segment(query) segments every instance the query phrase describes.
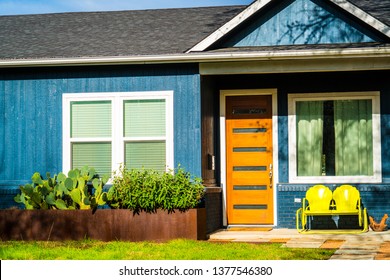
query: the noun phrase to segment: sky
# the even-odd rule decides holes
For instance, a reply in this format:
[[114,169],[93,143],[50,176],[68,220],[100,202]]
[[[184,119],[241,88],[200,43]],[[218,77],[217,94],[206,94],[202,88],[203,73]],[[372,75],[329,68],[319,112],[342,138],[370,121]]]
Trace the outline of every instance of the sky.
[[198,7],[209,6],[247,5],[253,2],[253,0],[0,0],[0,15],[38,14],[49,13],[75,12],[98,11],[129,10],[151,9],[170,8]]

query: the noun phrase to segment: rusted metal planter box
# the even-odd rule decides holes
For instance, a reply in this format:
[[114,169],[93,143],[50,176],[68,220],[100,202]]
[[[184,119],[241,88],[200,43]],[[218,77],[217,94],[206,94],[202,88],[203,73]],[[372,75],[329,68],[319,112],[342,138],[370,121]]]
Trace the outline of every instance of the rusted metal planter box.
[[0,240],[81,240],[87,238],[105,241],[117,240],[136,241],[165,241],[180,238],[199,240],[206,240],[206,211],[204,207],[197,209],[191,209],[185,212],[176,211],[172,213],[160,210],[155,213],[142,213],[133,215],[132,211],[117,209],[99,209],[94,214],[89,210],[22,210],[16,209],[4,210],[0,210]]

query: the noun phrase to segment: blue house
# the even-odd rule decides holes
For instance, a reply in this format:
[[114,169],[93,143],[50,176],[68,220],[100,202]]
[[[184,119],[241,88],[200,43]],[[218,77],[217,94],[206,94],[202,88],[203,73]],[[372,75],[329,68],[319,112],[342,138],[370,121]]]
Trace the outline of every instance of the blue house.
[[206,189],[207,228],[209,232],[224,226],[238,226],[295,227],[295,213],[307,189],[314,184],[324,184],[332,188],[342,184],[352,184],[358,188],[370,216],[378,219],[390,210],[390,0],[258,0],[247,6],[237,6],[134,11],[76,13],[9,16],[0,16],[0,189],[1,208],[11,207],[19,185],[29,182],[34,171],[56,173],[85,165],[94,166],[100,174],[113,172],[123,163],[132,168],[146,167],[161,170],[172,169],[180,165],[193,174],[202,178]]

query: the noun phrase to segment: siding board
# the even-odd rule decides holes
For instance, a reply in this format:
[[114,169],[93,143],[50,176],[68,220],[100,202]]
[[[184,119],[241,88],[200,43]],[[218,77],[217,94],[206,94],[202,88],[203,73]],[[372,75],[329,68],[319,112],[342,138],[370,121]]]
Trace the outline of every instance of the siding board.
[[365,23],[362,22],[358,23],[336,9],[329,4],[318,0],[286,0],[284,1],[278,1],[275,6],[269,9],[265,8],[263,13],[257,17],[245,27],[225,41],[221,46],[226,47],[276,46],[289,45],[314,44],[355,43],[372,42],[380,40],[369,28],[364,27]]
[[201,176],[200,145],[200,79],[197,66],[191,65],[178,67],[173,65],[166,67],[160,66],[120,67],[71,68],[53,69],[37,69],[28,72],[22,69],[0,72],[0,154],[1,158],[0,167],[0,182],[10,181],[29,180],[32,174],[37,171],[44,175],[46,172],[57,173],[62,170],[62,93],[151,91],[174,90],[174,155],[175,167],[179,164],[187,170],[197,176]]
[[1,171],[5,169],[5,117],[6,112],[5,109],[5,92],[6,86],[5,88],[5,83],[0,77],[0,180],[4,180],[4,172]]

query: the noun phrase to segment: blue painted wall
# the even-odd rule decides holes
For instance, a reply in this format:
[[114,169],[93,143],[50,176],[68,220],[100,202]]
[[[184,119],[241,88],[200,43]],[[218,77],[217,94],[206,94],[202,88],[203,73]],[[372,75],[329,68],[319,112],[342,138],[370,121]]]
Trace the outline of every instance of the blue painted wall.
[[[278,118],[279,132],[279,183],[277,187],[278,217],[278,226],[285,228],[295,228],[296,221],[295,214],[296,210],[301,207],[301,203],[294,202],[295,198],[303,198],[310,184],[290,184],[288,178],[288,157],[289,153],[288,146],[288,123],[287,104],[288,93],[310,93],[317,92],[320,96],[321,92],[366,91],[380,91],[381,129],[382,161],[382,183],[376,184],[354,184],[360,192],[363,205],[368,209],[368,215],[372,216],[376,221],[380,220],[385,213],[390,213],[390,106],[390,85],[386,82],[389,72],[387,71],[373,71],[371,72],[327,73],[298,74],[296,75],[286,75],[286,78],[278,81],[280,90],[278,92],[278,111],[280,114]],[[329,186],[333,191],[339,184],[333,184]],[[390,227],[390,220],[386,222]]]
[[[200,80],[197,65],[168,66],[113,67],[87,68],[37,69],[33,72],[19,69],[0,72],[0,207],[10,207],[19,184],[26,183],[34,171],[58,173],[62,168],[62,94],[70,92],[96,92],[174,90],[175,165],[181,163],[186,169],[196,175],[201,177],[201,139]],[[295,228],[295,212],[301,205],[294,202],[294,198],[302,198],[310,185],[295,185],[288,182],[288,119],[287,101],[288,93],[311,93],[353,91],[381,91],[381,98],[382,170],[383,180],[382,184],[358,185],[363,201],[369,212],[377,221],[385,212],[390,213],[390,106],[390,85],[388,81],[390,71],[359,71],[355,72],[242,75],[220,76],[212,77],[210,94],[218,95],[220,89],[242,89],[242,84],[247,88],[274,88],[278,89],[279,177],[280,183],[277,187],[278,213],[278,226]],[[214,114],[218,120],[219,111],[216,106]],[[215,141],[219,142],[218,135]]]
[[[382,182],[377,184],[356,184],[360,192],[364,206],[368,209],[368,214],[378,220],[386,213],[390,214],[390,98],[390,85],[388,81],[390,71],[355,71],[357,72],[312,73],[278,74],[223,76],[214,77],[217,89],[242,89],[242,85],[249,89],[276,88],[278,93],[278,135],[279,183],[277,187],[277,222],[279,227],[288,228],[295,228],[295,214],[297,209],[301,207],[301,203],[294,202],[294,198],[303,198],[307,189],[312,185],[309,184],[290,184],[288,174],[289,170],[288,127],[288,93],[299,93],[316,94],[320,96],[322,92],[380,91],[382,163]],[[329,186],[333,189],[338,185],[337,184]],[[390,227],[390,219],[387,223]]]
[[383,179],[382,183],[390,183],[390,105],[390,84],[388,81],[390,71],[354,71],[350,72],[307,73],[287,74],[240,75],[220,76],[215,77],[217,89],[242,89],[244,84],[247,89],[253,89],[272,88],[277,89],[278,95],[278,134],[279,148],[278,152],[279,160],[279,183],[289,183],[288,178],[288,159],[289,155],[288,146],[288,93],[302,93],[315,94],[320,96],[322,92],[341,92],[380,91],[380,95],[382,156],[382,175]]
[[376,39],[370,30],[365,30],[335,9],[331,7],[322,1],[314,0],[287,0],[276,3],[278,4],[270,9],[266,9],[253,20],[244,28],[232,36],[221,45],[225,47],[271,46],[287,45],[310,44],[356,43],[367,42],[374,42]]
[[62,93],[153,91],[166,90],[174,90],[174,155],[175,167],[179,164],[187,170],[197,176],[201,176],[200,105],[200,78],[197,65],[164,66],[110,67],[80,68],[61,68],[25,70],[21,69],[11,70],[1,70],[0,75],[0,193],[0,202],[9,206],[5,198],[6,194],[13,195],[15,187],[28,181],[33,173],[37,171],[43,174],[47,172],[56,173],[62,171]]
[[[302,207],[302,203],[293,202],[295,198],[304,198],[307,190],[310,186],[308,185],[279,184],[277,190],[278,214],[278,227],[287,228],[296,228],[296,219],[295,214],[298,208]],[[373,217],[378,223],[385,213],[390,214],[390,184],[376,184],[372,185],[362,184],[353,184],[356,186],[360,193],[363,205],[367,210],[368,215]],[[333,184],[327,186],[333,191],[338,185]],[[389,227],[390,225],[390,221],[386,220]]]

